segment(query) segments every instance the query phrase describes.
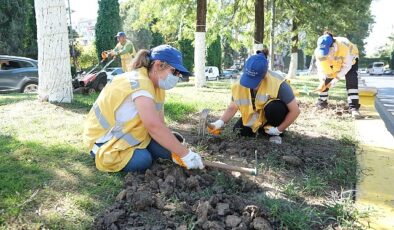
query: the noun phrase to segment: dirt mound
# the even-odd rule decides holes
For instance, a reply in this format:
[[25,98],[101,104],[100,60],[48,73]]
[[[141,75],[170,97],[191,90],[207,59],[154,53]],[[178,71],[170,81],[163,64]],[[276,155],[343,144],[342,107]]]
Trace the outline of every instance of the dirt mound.
[[92,229],[193,229],[272,229],[271,224],[267,219],[267,212],[257,203],[247,198],[255,196],[263,191],[257,185],[245,179],[237,178],[228,173],[214,170],[185,170],[169,162],[161,162],[156,164],[144,174],[134,173],[128,174],[125,179],[125,189],[117,196],[115,204],[96,218]]

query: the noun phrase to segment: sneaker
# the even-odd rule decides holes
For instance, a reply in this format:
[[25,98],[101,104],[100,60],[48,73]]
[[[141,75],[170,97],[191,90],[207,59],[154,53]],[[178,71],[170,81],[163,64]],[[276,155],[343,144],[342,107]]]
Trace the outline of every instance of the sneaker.
[[359,111],[354,109],[355,110],[351,110],[351,116],[355,119],[361,119],[362,117],[362,116]]
[[324,109],[328,107],[328,105],[327,101],[323,101],[319,100],[318,101],[316,104],[317,108],[320,109]]

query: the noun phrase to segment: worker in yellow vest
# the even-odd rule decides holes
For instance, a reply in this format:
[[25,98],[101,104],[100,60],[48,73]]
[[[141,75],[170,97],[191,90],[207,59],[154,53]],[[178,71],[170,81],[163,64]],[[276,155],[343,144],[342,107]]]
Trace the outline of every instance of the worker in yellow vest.
[[131,41],[127,39],[126,34],[123,32],[118,32],[116,36],[115,37],[117,38],[118,42],[114,49],[110,52],[111,56],[120,56],[122,67],[123,72],[128,72],[132,70],[132,60],[136,53],[135,49]]
[[319,94],[319,98],[316,106],[321,109],[327,108],[328,104],[327,102],[329,89],[335,87],[336,83],[341,79],[346,79],[347,100],[352,117],[358,119],[362,117],[359,111],[360,106],[359,102],[358,85],[358,57],[359,55],[357,46],[349,41],[347,38],[341,37],[335,37],[329,32],[324,32],[326,33],[318,38],[317,45],[318,46],[315,50],[316,62],[320,83],[318,88]]
[[107,172],[129,171],[143,171],[149,168],[154,160],[158,158],[164,158],[171,159],[176,163],[188,169],[204,168],[200,155],[188,149],[178,141],[164,122],[164,108],[165,90],[175,87],[181,75],[189,75],[188,71],[183,65],[182,54],[176,49],[168,45],[161,45],[149,50],[139,50],[132,64],[132,71],[121,74],[112,80],[102,91],[95,102],[87,117],[84,129],[84,139],[87,144],[91,154],[95,159],[96,166],[99,170]]
[[263,53],[259,53],[248,58],[244,66],[244,69],[239,81],[232,86],[232,101],[220,119],[212,123],[210,129],[208,126],[208,131],[213,134],[217,134],[224,126],[236,113],[239,109],[241,117],[236,123],[233,128],[234,132],[238,132],[240,136],[256,136],[256,134],[267,134],[274,137],[278,137],[290,125],[294,122],[300,113],[298,105],[292,89],[282,76],[266,69],[268,64],[266,57]]

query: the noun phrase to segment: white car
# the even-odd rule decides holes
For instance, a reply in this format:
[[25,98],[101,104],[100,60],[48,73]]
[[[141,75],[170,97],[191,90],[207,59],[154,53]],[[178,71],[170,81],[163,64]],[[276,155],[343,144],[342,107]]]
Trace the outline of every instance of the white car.
[[205,76],[207,81],[210,80],[219,80],[219,71],[218,67],[214,66],[206,66],[205,69]]
[[118,67],[112,67],[110,68],[106,68],[105,73],[106,71],[107,77],[107,83],[111,82],[113,78],[117,75],[122,74],[123,72],[122,68]]

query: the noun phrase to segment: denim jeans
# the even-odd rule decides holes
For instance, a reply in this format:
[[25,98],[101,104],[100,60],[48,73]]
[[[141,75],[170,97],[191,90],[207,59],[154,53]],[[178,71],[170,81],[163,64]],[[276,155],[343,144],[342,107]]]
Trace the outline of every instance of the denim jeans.
[[[156,142],[155,140],[151,139],[151,141],[147,147],[148,148],[142,149],[135,149],[135,150],[132,157],[126,165],[122,170],[122,171],[127,172],[142,172],[151,167],[152,163],[158,158],[171,159],[171,155],[170,151],[166,149]],[[104,144],[102,143],[97,143],[96,145],[100,146]],[[95,155],[91,153],[93,156]]]

